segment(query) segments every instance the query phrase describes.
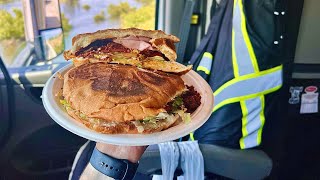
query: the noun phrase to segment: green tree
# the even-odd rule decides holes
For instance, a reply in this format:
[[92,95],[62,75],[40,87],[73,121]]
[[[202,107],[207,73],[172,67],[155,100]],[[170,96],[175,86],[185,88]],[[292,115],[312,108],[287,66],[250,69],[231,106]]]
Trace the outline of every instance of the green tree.
[[144,5],[148,5],[154,2],[156,0],[135,0],[135,1]]
[[18,9],[13,9],[13,13],[14,15],[5,10],[0,10],[0,40],[9,39],[11,38],[20,39],[24,38],[24,21],[22,11]]
[[129,3],[127,2],[119,2],[121,3],[117,5],[113,4],[110,4],[107,9],[107,11],[111,18],[116,19],[114,18],[119,18],[121,15],[126,14],[135,10],[135,8],[131,7]]
[[121,24],[121,28],[128,28],[132,27],[144,29],[154,29],[155,27],[155,3],[153,0],[153,2],[146,6],[142,6],[142,7],[134,11],[130,12],[126,14],[122,14],[120,20]]
[[71,31],[72,27],[73,26],[69,23],[69,19],[65,17],[64,13],[61,13],[62,26],[63,28],[64,33],[67,33]]
[[83,4],[83,9],[87,11],[91,8],[90,5],[86,4],[84,6]]
[[66,5],[70,7],[74,7],[78,6],[79,2],[79,0],[60,0],[61,3],[65,3]]
[[6,4],[14,1],[12,0],[0,0],[0,4]]
[[64,5],[65,9],[64,7],[64,11],[68,12],[73,15],[74,15],[76,11],[80,5],[79,0],[59,0],[60,4],[63,5]]
[[94,19],[95,23],[100,23],[104,21],[105,21],[105,16],[104,11],[101,11],[100,13],[94,16]]

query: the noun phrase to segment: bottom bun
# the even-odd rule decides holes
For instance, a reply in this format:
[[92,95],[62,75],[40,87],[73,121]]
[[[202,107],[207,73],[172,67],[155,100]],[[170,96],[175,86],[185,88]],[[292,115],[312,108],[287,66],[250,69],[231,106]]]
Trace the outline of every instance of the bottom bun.
[[[181,123],[182,121],[181,117],[177,114],[173,116],[170,120],[166,119],[165,120],[161,120],[151,126],[145,125],[141,123],[138,127],[132,121],[117,123],[112,123],[112,125],[101,125],[98,123],[94,122],[90,122],[82,118],[81,118],[75,113],[76,111],[69,109],[67,109],[67,113],[72,117],[83,124],[90,129],[100,133],[107,134],[146,134],[163,131],[164,130],[177,125]],[[141,130],[141,126],[143,127],[143,131]]]

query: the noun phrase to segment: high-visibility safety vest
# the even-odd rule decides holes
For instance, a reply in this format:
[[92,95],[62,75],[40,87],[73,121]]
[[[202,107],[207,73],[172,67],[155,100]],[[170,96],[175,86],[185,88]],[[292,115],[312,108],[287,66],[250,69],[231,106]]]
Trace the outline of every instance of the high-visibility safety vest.
[[[240,147],[242,149],[255,147],[261,144],[262,135],[262,131],[266,120],[264,112],[265,106],[265,95],[277,91],[282,85],[282,64],[268,69],[260,70],[254,49],[253,48],[247,29],[246,17],[245,14],[242,0],[233,0],[232,19],[231,42],[231,49],[232,69],[234,78],[227,81],[214,91],[214,106],[213,113],[220,110],[220,108],[232,103],[240,103],[242,115],[241,121],[242,127],[242,136],[239,141]],[[197,72],[207,79],[210,76],[215,76],[215,74],[211,74],[211,71],[214,59],[210,52],[204,52],[196,68]],[[209,28],[208,33],[215,31],[209,27]],[[212,37],[207,37],[207,41],[212,40]],[[224,0],[220,3],[226,3]],[[192,134],[190,138],[194,138]]]
[[198,73],[202,73],[202,72],[206,74],[207,75],[203,75],[205,76],[210,74],[210,71],[212,64],[213,57],[211,53],[209,52],[205,52],[203,55],[199,65],[198,65],[197,69],[196,69]]

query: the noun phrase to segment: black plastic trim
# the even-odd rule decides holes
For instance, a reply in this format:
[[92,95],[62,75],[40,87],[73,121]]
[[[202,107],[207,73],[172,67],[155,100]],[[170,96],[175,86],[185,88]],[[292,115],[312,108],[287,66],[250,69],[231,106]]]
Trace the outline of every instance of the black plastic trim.
[[155,15],[155,30],[159,29],[158,28],[158,24],[159,12],[159,2],[160,4],[159,0],[156,0]]
[[320,73],[320,64],[307,64],[295,63],[293,67],[293,73]]
[[[4,133],[3,132],[4,136],[0,139],[0,147],[4,147],[4,143],[5,145],[9,139],[9,137],[11,133],[12,126],[12,122],[15,118],[15,107],[14,105],[15,101],[14,90],[12,80],[10,75],[1,57],[0,58],[0,68],[3,74],[5,82],[6,82],[7,96],[8,103],[8,107],[9,119],[7,123],[7,127]],[[3,122],[3,119],[2,120]]]

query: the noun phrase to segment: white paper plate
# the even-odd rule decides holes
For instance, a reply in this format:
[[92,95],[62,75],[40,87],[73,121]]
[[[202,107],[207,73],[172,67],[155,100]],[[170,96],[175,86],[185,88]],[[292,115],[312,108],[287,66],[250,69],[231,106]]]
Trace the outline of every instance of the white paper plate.
[[174,140],[184,136],[194,131],[205,123],[211,114],[213,109],[213,94],[211,88],[204,79],[195,72],[191,71],[182,77],[186,84],[194,86],[201,96],[201,105],[195,112],[191,114],[192,121],[187,124],[183,123],[160,132],[149,134],[102,134],[89,129],[79,122],[70,117],[60,103],[58,98],[56,95],[61,89],[64,81],[56,77],[58,72],[63,75],[74,65],[69,64],[59,70],[49,78],[43,90],[42,98],[44,106],[51,118],[64,128],[72,132],[73,133],[93,141],[118,145],[137,146],[154,144]]

